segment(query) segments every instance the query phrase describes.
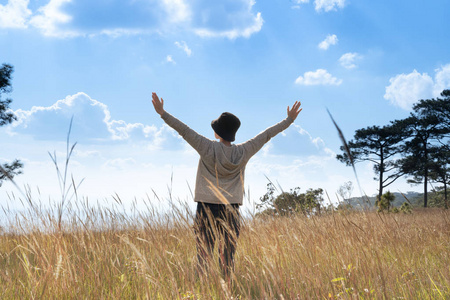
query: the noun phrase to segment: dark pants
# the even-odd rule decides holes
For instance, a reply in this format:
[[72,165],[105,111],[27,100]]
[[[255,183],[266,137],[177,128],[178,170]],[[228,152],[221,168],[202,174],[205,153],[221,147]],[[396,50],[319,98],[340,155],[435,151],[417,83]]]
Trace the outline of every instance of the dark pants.
[[223,275],[228,276],[234,267],[233,261],[236,250],[236,245],[240,229],[240,223],[239,204],[226,205],[222,204],[214,204],[198,202],[195,221],[195,230],[199,271],[203,273],[206,269],[213,252],[215,243],[218,242],[219,258],[219,262]]

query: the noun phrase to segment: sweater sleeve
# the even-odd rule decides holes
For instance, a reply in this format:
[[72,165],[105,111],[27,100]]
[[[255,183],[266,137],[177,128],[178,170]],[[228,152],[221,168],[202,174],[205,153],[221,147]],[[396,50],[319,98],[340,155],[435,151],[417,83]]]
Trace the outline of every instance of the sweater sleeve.
[[205,137],[199,134],[182,122],[167,112],[164,113],[161,117],[165,122],[168,125],[180,134],[180,136],[190,144],[201,156],[205,156],[210,148],[212,141]]
[[244,148],[246,151],[247,160],[251,158],[254,155],[272,138],[289,127],[294,121],[288,116],[287,118],[280,122],[268,128],[253,138],[249,140],[243,144]]

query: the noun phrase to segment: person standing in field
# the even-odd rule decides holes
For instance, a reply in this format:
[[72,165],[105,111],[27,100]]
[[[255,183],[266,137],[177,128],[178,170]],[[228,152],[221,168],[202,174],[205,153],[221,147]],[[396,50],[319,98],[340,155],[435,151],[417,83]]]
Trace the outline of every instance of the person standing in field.
[[164,100],[159,98],[156,93],[152,93],[152,102],[155,110],[167,124],[179,133],[200,155],[196,179],[194,200],[197,204],[194,229],[195,230],[199,273],[204,273],[211,258],[215,243],[218,242],[219,256],[219,264],[224,275],[229,278],[230,273],[234,268],[234,255],[236,251],[236,245],[240,230],[240,219],[239,206],[242,205],[244,193],[244,172],[249,159],[259,151],[270,139],[289,127],[297,117],[301,110],[301,103],[297,100],[291,108],[287,107],[287,116],[284,120],[262,132],[253,138],[241,144],[232,144],[235,140],[235,135],[241,124],[239,119],[234,115],[228,112],[222,113],[219,118],[211,122],[211,126],[218,141],[211,140],[197,133],[179,120],[164,110]]

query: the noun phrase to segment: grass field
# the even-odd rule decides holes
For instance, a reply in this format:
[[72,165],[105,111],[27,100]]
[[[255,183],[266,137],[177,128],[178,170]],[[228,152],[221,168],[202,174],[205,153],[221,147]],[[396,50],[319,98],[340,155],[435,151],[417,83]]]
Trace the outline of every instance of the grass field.
[[196,255],[191,212],[183,206],[175,206],[170,214],[161,214],[151,207],[144,211],[125,214],[118,209],[91,207],[86,202],[73,209],[73,204],[67,208],[59,228],[58,210],[51,211],[32,205],[27,213],[9,219],[0,237],[0,299],[450,299],[450,212],[438,209],[414,210],[412,214],[379,214],[375,212],[336,212],[308,218],[301,216],[270,218],[246,218],[238,244],[235,270],[231,286],[222,280],[217,260],[207,276],[200,278],[195,273]]

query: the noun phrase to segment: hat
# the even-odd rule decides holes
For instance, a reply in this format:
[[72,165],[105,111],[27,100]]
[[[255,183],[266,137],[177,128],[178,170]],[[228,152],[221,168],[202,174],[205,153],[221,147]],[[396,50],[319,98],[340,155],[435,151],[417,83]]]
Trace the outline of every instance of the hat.
[[232,142],[235,140],[235,135],[241,124],[239,119],[234,115],[228,112],[223,112],[218,119],[211,121],[211,125],[216,134],[220,136],[223,139],[227,141]]

